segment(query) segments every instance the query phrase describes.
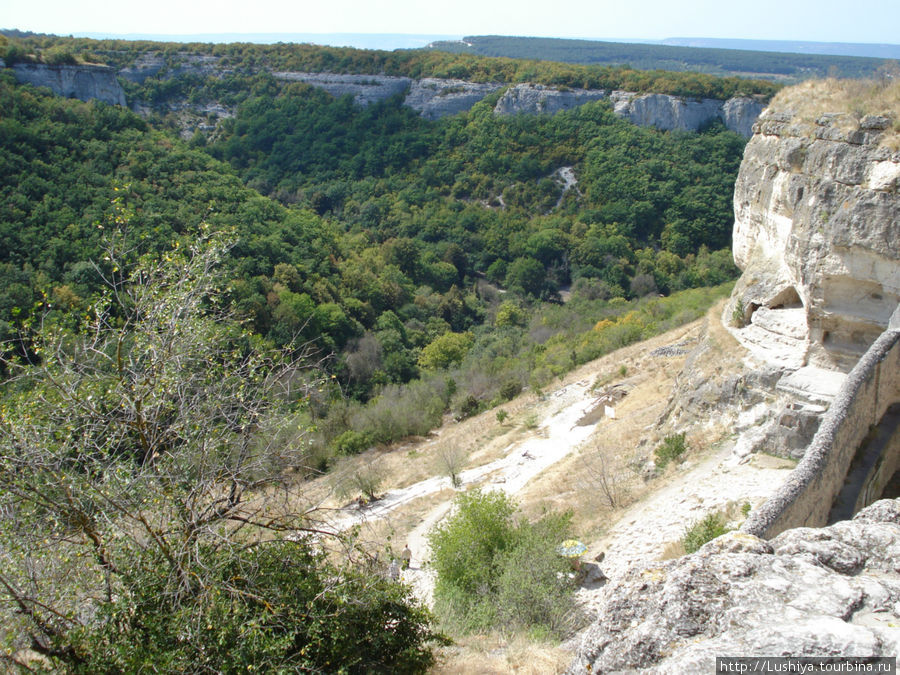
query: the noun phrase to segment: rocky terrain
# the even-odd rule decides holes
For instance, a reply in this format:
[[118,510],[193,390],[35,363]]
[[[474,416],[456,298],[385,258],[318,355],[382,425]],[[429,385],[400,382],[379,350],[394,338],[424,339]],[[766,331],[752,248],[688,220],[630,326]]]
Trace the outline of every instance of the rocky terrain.
[[12,68],[18,81],[40,87],[48,87],[58,95],[69,98],[76,98],[84,101],[95,99],[114,105],[126,105],[126,100],[124,91],[119,83],[114,69],[102,66],[58,65],[53,66],[40,64],[17,63]]
[[690,556],[634,568],[605,587],[597,613],[603,618],[586,632],[568,673],[595,673],[645,670],[661,673],[715,672],[715,656],[738,655],[896,656],[900,651],[900,500],[883,500],[859,513],[852,521],[845,521],[826,528],[789,530],[769,542],[737,531],[715,539]]
[[[769,504],[753,509],[744,528],[711,541],[694,554],[664,561],[660,544],[651,545],[654,530],[663,541],[688,514],[725,510],[714,485],[701,485],[706,476],[689,474],[635,507],[616,525],[604,543],[609,585],[583,598],[598,619],[583,635],[569,673],[645,670],[663,673],[714,671],[716,655],[896,656],[900,648],[900,500],[883,500],[862,510],[852,519],[821,528],[773,526],[782,510],[785,522],[827,522],[834,492],[839,489],[863,436],[897,397],[896,354],[900,273],[898,238],[900,155],[891,147],[891,117],[824,114],[813,123],[797,120],[791,110],[769,110],[762,116],[747,147],[735,189],[734,258],[743,271],[722,318],[747,351],[742,370],[715,357],[716,336],[711,333],[687,359],[661,423],[676,428],[706,415],[736,421],[734,445],[708,461],[723,483],[744,494],[753,484],[753,476],[737,475],[763,452],[802,460]],[[883,459],[867,458],[869,472],[896,465],[897,442],[879,439]],[[769,542],[749,532],[772,527]],[[882,436],[897,436],[894,424]]]
[[893,122],[887,117],[869,114],[856,124],[845,114],[822,115],[812,124],[793,120],[791,112],[769,110],[760,118],[756,134],[747,145],[735,189],[734,256],[744,273],[735,292],[732,308],[752,328],[744,334],[748,345],[758,342],[769,350],[765,334],[779,343],[781,351],[793,352],[801,365],[848,371],[885,327],[900,298],[900,251],[897,224],[900,219],[900,153],[880,141]]
[[[739,96],[725,101],[710,99],[694,100],[663,94],[636,94],[631,92],[558,88],[528,83],[509,86],[494,106],[497,115],[528,114],[552,114],[598,100],[611,99],[616,114],[637,124],[667,130],[696,131],[718,118],[730,129],[749,138],[755,120],[763,109],[763,102]],[[357,104],[366,105],[398,95],[404,96],[404,104],[428,119],[436,119],[464,111],[505,86],[499,83],[479,83],[453,79],[426,78],[416,79],[378,74],[351,74],[278,71],[272,74],[281,80],[302,82],[324,89],[334,96],[351,95]],[[20,81],[49,88],[57,94],[86,100],[95,99],[111,104],[125,105],[125,93],[115,77],[141,84],[149,78],[169,79],[186,74],[221,77],[233,71],[221,66],[216,56],[183,53],[178,55],[173,65],[160,54],[144,53],[131,65],[116,72],[109,68],[90,65],[50,66],[39,64],[15,64],[14,71]],[[222,107],[217,101],[196,105],[197,116],[205,117]],[[186,101],[170,101],[173,113],[186,109]],[[144,111],[145,103],[133,100],[132,108]],[[231,116],[234,112],[226,109],[218,118]]]

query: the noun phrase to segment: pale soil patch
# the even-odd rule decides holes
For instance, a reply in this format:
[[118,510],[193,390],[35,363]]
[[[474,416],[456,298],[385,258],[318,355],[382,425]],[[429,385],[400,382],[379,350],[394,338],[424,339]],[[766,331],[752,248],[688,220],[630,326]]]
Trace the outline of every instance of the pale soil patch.
[[460,639],[456,645],[440,650],[438,657],[438,665],[430,671],[436,675],[498,675],[510,673],[516,673],[520,675],[554,675],[565,670],[571,660],[571,653],[556,645],[528,641],[524,638],[515,638],[509,641],[495,635],[489,636],[469,636]]

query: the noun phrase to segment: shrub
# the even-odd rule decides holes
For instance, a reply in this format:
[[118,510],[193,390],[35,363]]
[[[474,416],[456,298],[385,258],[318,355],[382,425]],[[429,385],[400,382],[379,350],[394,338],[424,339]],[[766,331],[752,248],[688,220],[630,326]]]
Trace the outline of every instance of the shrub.
[[419,366],[425,369],[442,369],[461,362],[473,345],[474,339],[471,333],[445,333],[434,340],[423,349],[419,359]]
[[738,299],[735,304],[731,314],[731,322],[732,326],[739,328],[745,327],[747,323],[745,315],[745,307],[742,299]]
[[73,648],[79,659],[70,670],[77,673],[158,671],[244,673],[253,671],[368,672],[424,672],[435,662],[428,643],[446,644],[446,639],[429,629],[429,613],[411,600],[409,588],[374,575],[336,568],[314,554],[306,543],[281,541],[264,544],[238,552],[215,547],[204,548],[200,553],[204,566],[216,580],[215,586],[191,585],[174,592],[165,564],[141,564],[128,576],[125,588],[100,605],[98,615],[101,619],[75,631]]
[[683,455],[687,448],[685,440],[685,433],[679,433],[666,436],[654,452],[656,459],[656,464],[662,469],[672,460],[678,459]]
[[503,400],[508,401],[513,399],[521,393],[522,389],[522,384],[517,381],[509,380],[501,386],[499,393]]
[[470,394],[463,398],[459,405],[459,410],[456,416],[456,420],[463,420],[478,414],[482,408],[482,402],[474,396]]
[[353,455],[358,454],[367,449],[371,444],[371,439],[365,434],[352,430],[348,430],[336,438],[333,442],[334,448],[338,455]]
[[556,546],[569,536],[571,514],[547,514],[535,523],[517,519],[515,504],[505,494],[475,491],[458,495],[455,514],[429,534],[433,565],[437,575],[435,590],[435,609],[446,624],[463,632],[476,630],[501,629],[516,631],[538,628],[561,637],[570,625],[574,581],[569,577],[569,562],[555,553]]
[[721,513],[710,513],[687,528],[682,538],[682,543],[686,553],[692,553],[698,550],[706,543],[729,531],[729,530]]

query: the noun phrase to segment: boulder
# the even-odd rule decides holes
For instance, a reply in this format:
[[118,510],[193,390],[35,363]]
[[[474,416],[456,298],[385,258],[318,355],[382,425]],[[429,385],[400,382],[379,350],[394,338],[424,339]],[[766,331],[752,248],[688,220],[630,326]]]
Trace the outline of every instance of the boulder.
[[715,672],[715,656],[896,656],[900,645],[900,500],[883,500],[862,511],[854,519],[821,529],[803,528],[787,531],[768,542],[742,532],[731,532],[706,544],[696,553],[649,566],[635,568],[603,588],[597,621],[584,631],[568,674],[612,672],[646,669],[658,673]]

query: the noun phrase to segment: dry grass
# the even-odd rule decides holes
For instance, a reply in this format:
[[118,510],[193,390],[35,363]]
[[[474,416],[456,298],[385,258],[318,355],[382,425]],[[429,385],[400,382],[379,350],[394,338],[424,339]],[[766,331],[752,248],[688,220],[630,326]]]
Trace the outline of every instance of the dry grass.
[[447,489],[411,501],[393,510],[383,517],[366,521],[361,525],[355,535],[354,543],[373,553],[378,551],[386,562],[390,557],[398,558],[407,540],[408,535],[422,522],[424,516],[431,512],[435,507],[454,498],[455,492],[451,489]]
[[610,384],[622,384],[629,388],[629,394],[615,406],[616,418],[601,421],[597,431],[580,450],[561,461],[533,480],[519,496],[523,509],[531,515],[537,515],[544,509],[573,510],[573,526],[587,540],[592,540],[602,535],[615,514],[634,502],[645,490],[637,454],[640,448],[649,447],[653,434],[652,427],[664,410],[677,375],[686,357],[653,357],[648,354],[654,347],[698,336],[701,321],[653,340],[616,353],[615,368],[624,363],[629,374],[625,378],[609,380],[601,369],[596,375]]
[[438,665],[430,671],[433,675],[505,675],[511,673],[522,675],[554,675],[565,670],[572,658],[573,654],[554,644],[530,641],[523,637],[517,637],[508,641],[497,635],[488,636],[469,636],[459,639],[458,644],[440,651]]
[[880,143],[897,149],[900,139],[900,73],[880,80],[854,80],[836,79],[812,80],[780,90],[768,105],[771,110],[793,112],[796,121],[813,124],[823,113],[844,113],[836,122],[847,132],[858,128],[860,119],[866,115],[881,115],[893,118],[893,126],[883,134]]
[[[702,341],[707,353],[693,366],[710,373],[740,366],[741,348],[719,321],[723,305],[722,301],[704,318],[642,343],[632,345],[583,366],[545,388],[549,392],[585,380],[594,384],[597,392],[609,386],[623,384],[630,393],[615,405],[617,419],[601,421],[597,431],[582,448],[535,477],[516,498],[526,515],[536,516],[546,509],[573,510],[575,530],[587,541],[598,541],[629,505],[668,483],[670,472],[646,484],[640,474],[640,467],[669,428],[656,424],[666,410],[687,356],[650,356],[654,348],[686,341],[688,350]],[[465,454],[465,469],[480,466],[508,453],[510,445],[540,432],[527,427],[529,418],[543,419],[549,402],[527,393],[501,406],[509,415],[504,423],[498,422],[495,409],[459,423],[449,421],[430,437],[370,451],[347,460],[348,465],[376,462],[386,478],[381,491],[402,487],[443,472],[441,455],[450,449]],[[564,670],[572,655],[559,647],[521,637],[508,641],[500,634],[460,638],[459,644],[441,651],[441,660],[433,673],[555,673]],[[453,498],[454,491],[447,490],[408,502],[383,519],[366,523],[359,529],[357,542],[370,551],[390,555],[388,548],[399,551],[413,532],[441,504]],[[695,460],[726,430],[699,426],[690,433],[688,458]],[[312,482],[313,495],[336,505],[327,476]]]

